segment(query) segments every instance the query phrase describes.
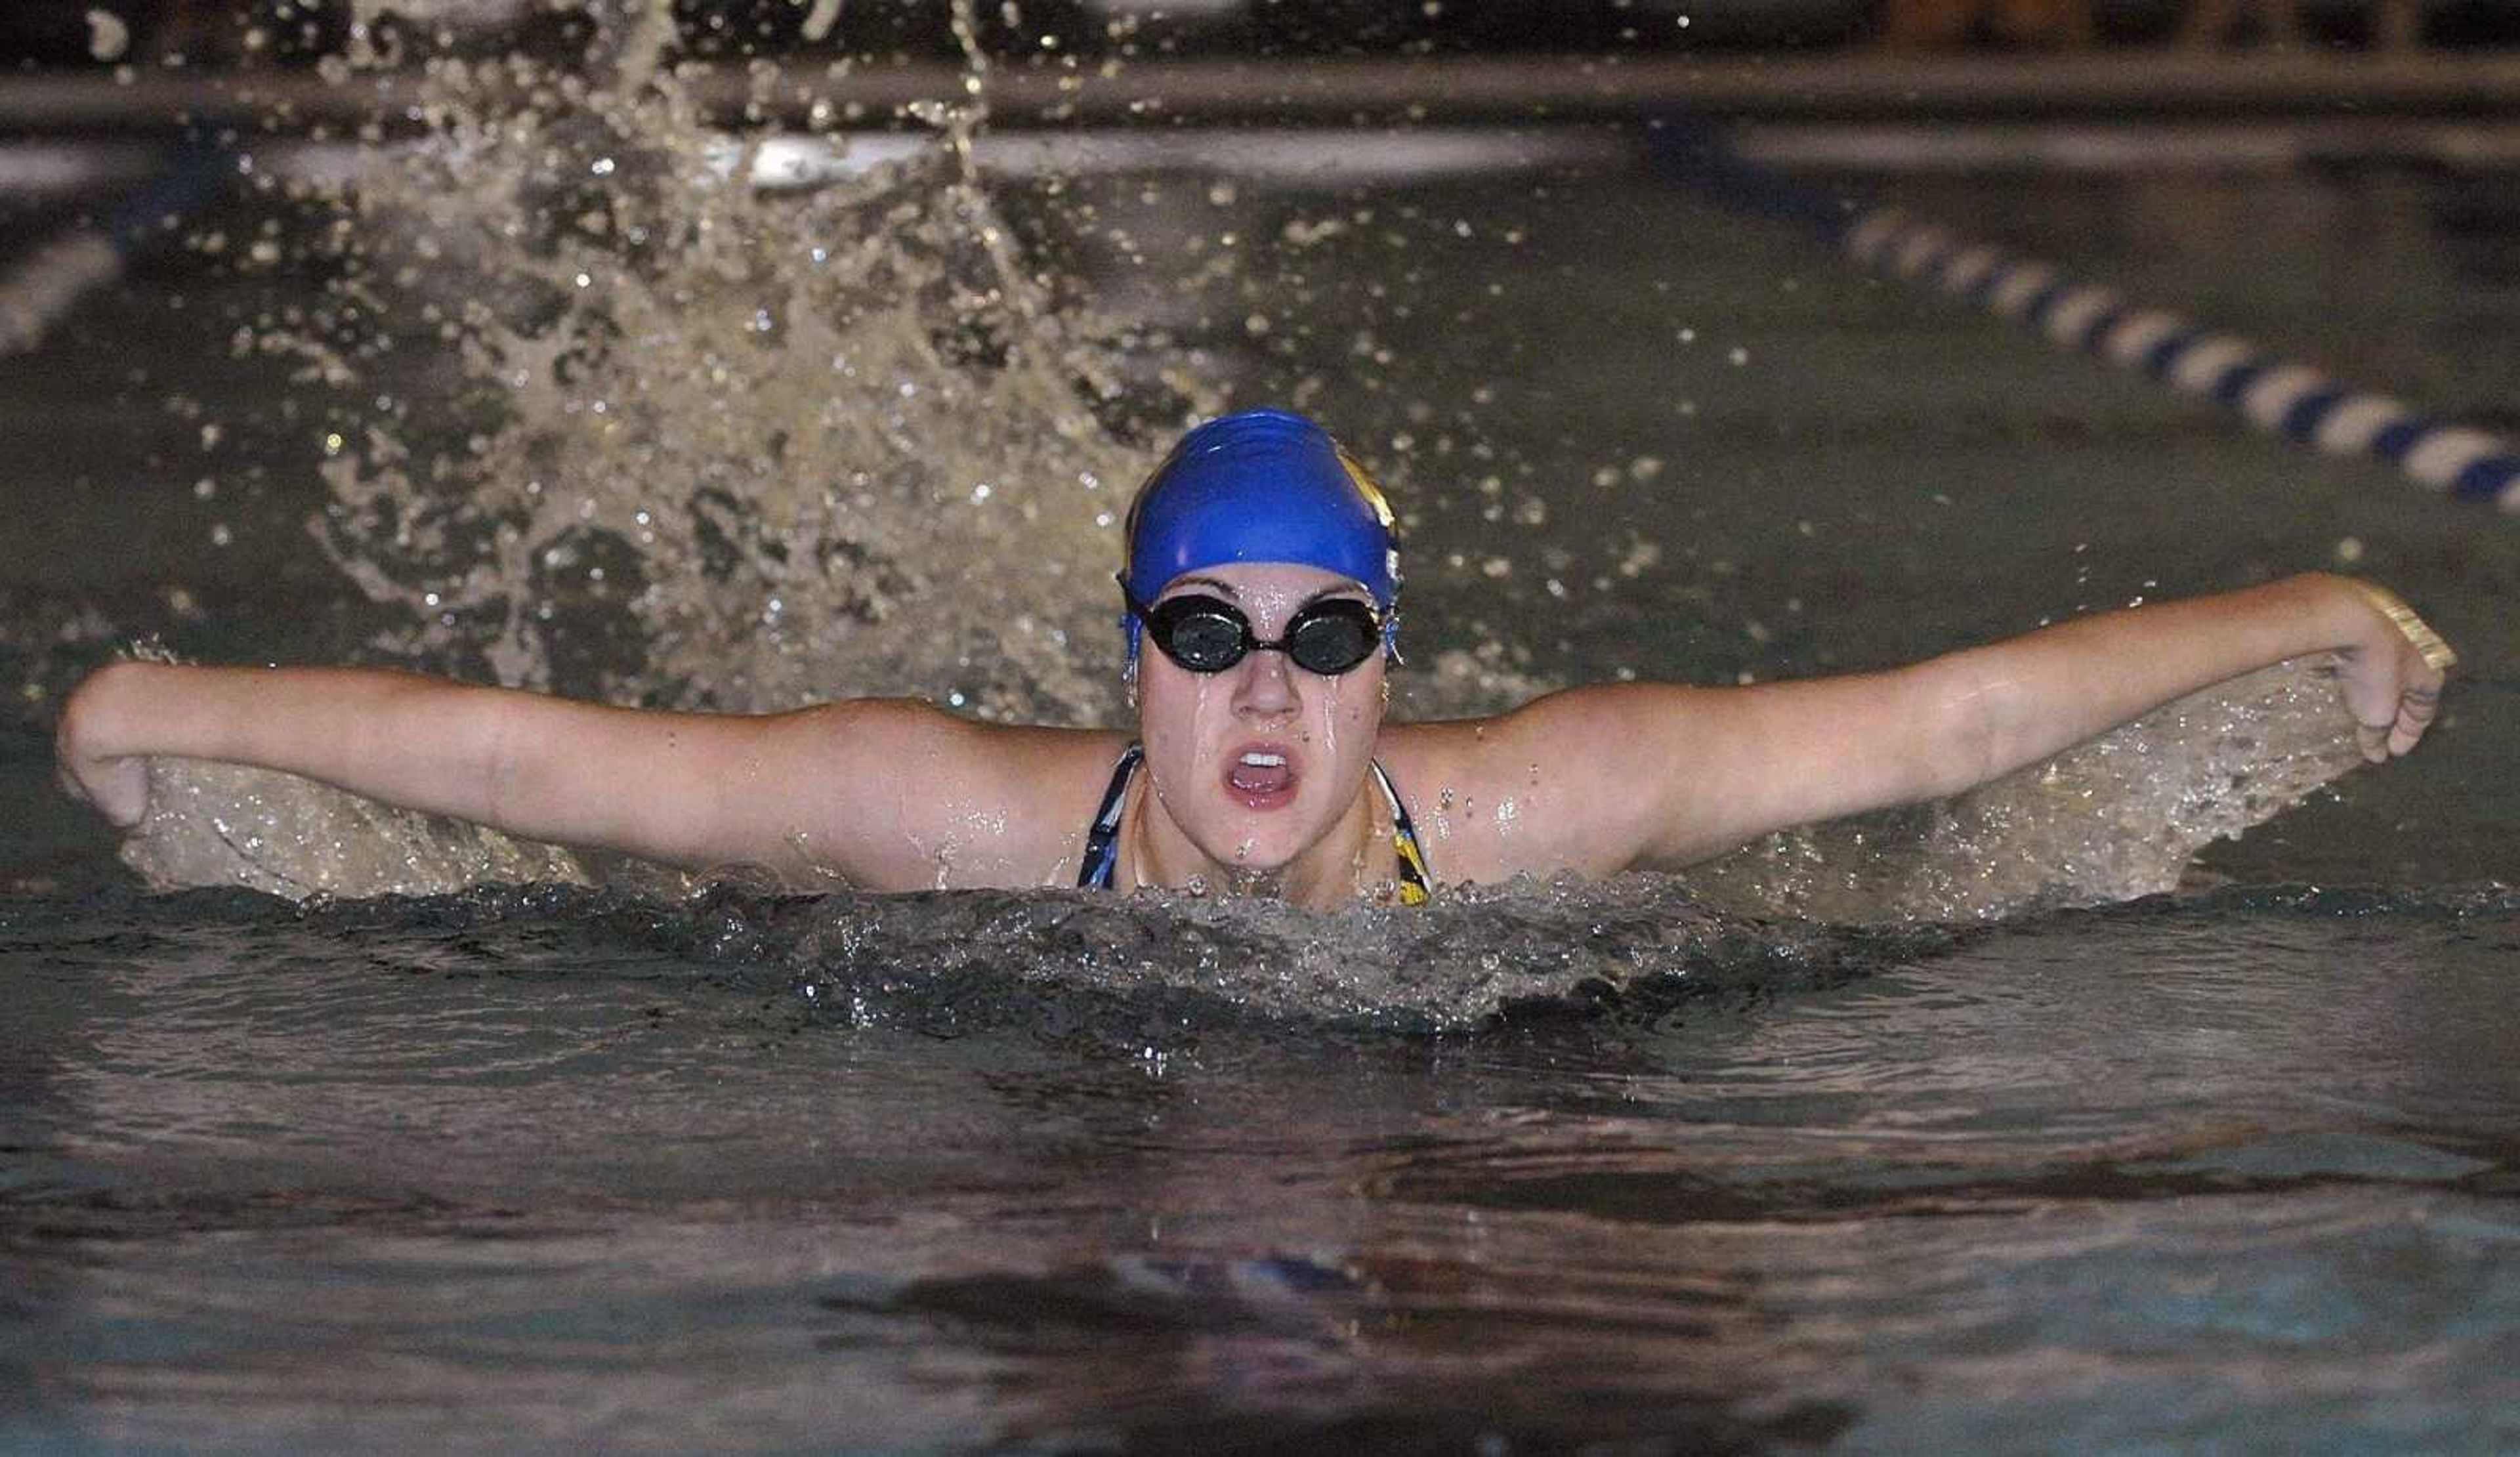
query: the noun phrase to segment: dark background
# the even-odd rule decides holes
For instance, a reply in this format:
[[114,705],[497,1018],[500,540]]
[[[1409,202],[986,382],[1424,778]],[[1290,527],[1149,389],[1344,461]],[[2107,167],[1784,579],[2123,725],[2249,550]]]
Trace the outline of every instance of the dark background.
[[[1287,56],[1474,53],[1661,52],[1699,48],[1819,50],[1866,47],[1884,39],[1887,0],[1461,0],[1430,6],[1422,0],[1229,0],[1160,5],[1151,0],[1023,0],[1019,27],[1010,27],[995,2],[975,6],[985,48],[1002,60],[1047,61],[1065,56],[1147,58],[1223,53]],[[302,65],[339,48],[348,29],[347,6],[314,0],[18,0],[0,10],[0,64],[20,70],[93,67],[86,13],[100,7],[119,16],[131,30],[133,62],[181,55],[192,66]],[[695,54],[716,56],[829,54],[910,61],[948,58],[958,52],[945,0],[847,0],[832,32],[810,44],[799,35],[811,8],[791,0],[679,0],[687,44]],[[534,0],[482,0],[450,17],[441,6],[417,7],[425,19],[390,28],[419,48],[566,48],[584,18],[550,12]],[[2507,0],[2433,0],[2423,7],[2423,40],[2432,47],[2459,48],[2520,44],[2520,5]],[[2094,45],[2150,48],[2176,39],[2185,7],[2181,0],[2088,0]],[[2360,0],[2301,0],[2299,45],[2353,50],[2372,41],[2371,8]],[[1992,6],[1966,28],[1962,45],[1981,50],[2034,49]],[[2253,8],[2245,6],[2228,40],[2235,46],[2273,42]]]

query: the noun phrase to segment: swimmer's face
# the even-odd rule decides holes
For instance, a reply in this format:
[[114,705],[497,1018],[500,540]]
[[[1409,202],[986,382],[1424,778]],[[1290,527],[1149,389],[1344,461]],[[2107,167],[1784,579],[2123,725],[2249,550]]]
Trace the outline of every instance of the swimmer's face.
[[[1148,641],[1140,657],[1140,727],[1153,788],[1168,818],[1207,858],[1231,872],[1278,873],[1319,842],[1359,803],[1382,717],[1385,660],[1378,652],[1349,672],[1328,677],[1299,667],[1282,651],[1251,651],[1221,673],[1196,673],[1175,663]],[[1322,569],[1300,565],[1234,564],[1199,569],[1169,583],[1155,601],[1193,595],[1214,596],[1240,610],[1261,641],[1279,641],[1293,614],[1319,600],[1347,597],[1372,605],[1362,586]]]

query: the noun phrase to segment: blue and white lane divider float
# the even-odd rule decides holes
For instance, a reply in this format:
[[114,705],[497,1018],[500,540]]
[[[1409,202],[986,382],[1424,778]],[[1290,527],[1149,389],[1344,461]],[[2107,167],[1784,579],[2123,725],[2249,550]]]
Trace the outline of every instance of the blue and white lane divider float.
[[2105,287],[2073,281],[2043,262],[2011,257],[1989,245],[1969,243],[1892,207],[1859,213],[1844,229],[1842,247],[1860,263],[1906,280],[1928,283],[2039,330],[2054,341],[2146,373],[2185,392],[2221,401],[2260,428],[2334,455],[2373,455],[2395,464],[2412,479],[2454,496],[2520,512],[2520,453],[2496,434],[2431,419],[2391,397],[2353,388],[2316,370],[2270,354],[2242,338],[2206,329],[2173,312],[2135,305]]
[[1868,267],[1911,282],[1927,283],[2038,330],[2056,342],[2145,373],[2185,392],[2221,401],[2258,427],[2333,455],[2371,455],[2390,462],[2417,482],[2458,498],[2520,513],[2520,450],[2492,433],[2433,419],[2391,397],[2354,388],[2313,368],[2270,354],[2245,339],[2214,331],[2169,311],[2140,306],[2107,288],[2069,278],[2050,265],[1967,240],[1893,207],[1859,208],[1739,158],[1704,126],[1666,121],[1654,151],[1659,170],[1727,207],[1804,226]]
[[187,147],[173,154],[151,180],[133,192],[102,221],[70,228],[39,246],[0,277],[0,357],[32,351],[89,294],[121,278],[132,255],[213,195],[235,163],[223,153],[204,147]]

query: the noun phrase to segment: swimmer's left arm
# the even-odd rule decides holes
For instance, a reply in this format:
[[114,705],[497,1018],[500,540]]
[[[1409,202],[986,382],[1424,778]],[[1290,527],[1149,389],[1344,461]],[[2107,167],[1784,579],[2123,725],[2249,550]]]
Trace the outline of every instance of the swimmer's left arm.
[[1779,828],[1954,795],[2057,753],[2178,698],[2271,664],[2323,651],[2339,655],[2345,700],[2373,762],[2411,751],[2436,714],[2448,654],[2395,599],[2349,578],[2314,572],[2240,591],[2100,614],[1891,670],[1736,688],[1619,685],[1573,691],[1541,701],[1499,723],[1500,748],[1547,744],[1554,766],[1545,828],[1558,864],[1596,872],[1639,864],[1689,864]]

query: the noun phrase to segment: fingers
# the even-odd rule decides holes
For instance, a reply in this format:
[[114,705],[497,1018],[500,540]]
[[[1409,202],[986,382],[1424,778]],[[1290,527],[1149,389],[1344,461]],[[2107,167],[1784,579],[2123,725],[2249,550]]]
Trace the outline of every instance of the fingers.
[[2387,742],[2387,751],[2393,755],[2403,755],[2410,751],[2437,715],[2440,698],[2439,687],[2429,688],[2410,688],[2402,696],[2398,714]]
[[2367,761],[2378,763],[2411,751],[2438,714],[2440,696],[2439,687],[2408,687],[2400,696],[2395,716],[2379,723],[2357,723],[2358,747]]
[[111,760],[100,763],[78,764],[66,757],[57,762],[56,781],[72,799],[89,805],[119,830],[133,830],[147,815],[149,796],[147,770],[139,760]]
[[2372,763],[2384,762],[2389,756],[2388,744],[2394,730],[2394,721],[2376,725],[2357,722],[2356,728],[2358,747],[2363,758]]
[[2375,584],[2356,580],[2350,584],[2388,625],[2398,640],[2384,647],[2378,642],[2362,645],[2344,654],[2349,672],[2348,698],[2356,716],[2358,748],[2366,759],[2376,763],[2410,751],[2436,717],[2447,671],[2457,662],[2456,654],[2401,597]]

